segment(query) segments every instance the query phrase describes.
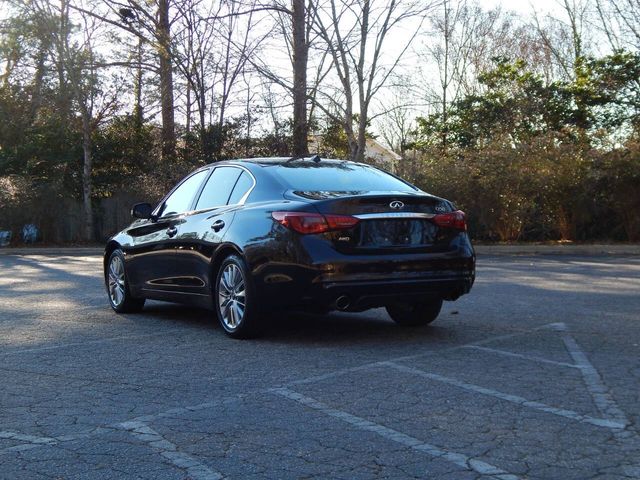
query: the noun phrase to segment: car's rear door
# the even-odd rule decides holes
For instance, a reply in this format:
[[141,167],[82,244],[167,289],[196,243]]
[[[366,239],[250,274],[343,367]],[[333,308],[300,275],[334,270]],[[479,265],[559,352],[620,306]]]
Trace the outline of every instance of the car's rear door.
[[194,210],[185,216],[177,237],[176,262],[176,271],[181,279],[180,287],[183,292],[190,294],[209,297],[211,292],[210,279],[210,261],[216,248],[223,240],[234,218],[235,213],[241,206],[255,182],[249,172],[238,166],[219,166],[214,169],[196,200]]

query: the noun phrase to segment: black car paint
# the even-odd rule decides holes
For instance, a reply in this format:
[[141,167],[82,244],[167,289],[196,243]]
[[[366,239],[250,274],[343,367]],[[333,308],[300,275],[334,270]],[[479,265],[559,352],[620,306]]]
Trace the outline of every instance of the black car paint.
[[[230,254],[241,254],[248,266],[263,308],[308,307],[331,310],[339,296],[349,296],[349,310],[361,310],[400,300],[410,301],[430,296],[452,300],[469,291],[475,278],[475,254],[466,231],[450,231],[440,244],[427,248],[386,248],[371,250],[351,248],[348,243],[339,241],[340,231],[313,235],[300,235],[278,223],[270,216],[273,211],[293,210],[344,214],[390,211],[389,202],[400,199],[411,208],[413,200],[431,200],[442,209],[455,210],[450,202],[417,190],[413,192],[301,192],[284,187],[269,170],[272,161],[248,160],[219,162],[199,170],[228,166],[240,167],[252,175],[255,183],[243,205],[231,205],[157,218],[164,201],[160,202],[151,219],[139,219],[109,240],[105,252],[105,264],[112,250],[120,247],[124,253],[129,287],[134,296],[212,307],[212,288],[220,262]],[[207,174],[192,202],[194,209],[199,194],[209,176]]]

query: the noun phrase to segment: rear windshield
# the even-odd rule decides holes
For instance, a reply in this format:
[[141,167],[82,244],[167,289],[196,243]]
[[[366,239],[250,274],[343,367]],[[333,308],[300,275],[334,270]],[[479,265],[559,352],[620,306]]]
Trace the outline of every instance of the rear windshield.
[[397,178],[380,170],[365,165],[334,161],[312,162],[294,161],[288,164],[273,165],[270,170],[284,185],[290,189],[309,192],[314,191],[388,191],[417,192],[416,188]]

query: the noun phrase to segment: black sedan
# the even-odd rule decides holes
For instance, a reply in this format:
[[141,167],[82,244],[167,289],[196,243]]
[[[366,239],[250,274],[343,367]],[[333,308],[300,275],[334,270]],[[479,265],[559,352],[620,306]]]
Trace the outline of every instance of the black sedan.
[[136,204],[131,211],[136,221],[108,241],[104,257],[104,276],[111,308],[120,313],[139,311],[147,299],[186,303],[213,309],[226,333],[237,338],[253,335],[260,329],[262,319],[271,312],[286,309],[361,311],[384,306],[393,320],[402,325],[423,325],[432,322],[440,312],[443,300],[453,300],[470,291],[475,275],[475,254],[466,231],[465,215],[449,201],[426,193],[397,177],[368,165],[346,161],[315,158],[263,158],[220,162],[198,169],[180,182],[155,208],[148,204]]

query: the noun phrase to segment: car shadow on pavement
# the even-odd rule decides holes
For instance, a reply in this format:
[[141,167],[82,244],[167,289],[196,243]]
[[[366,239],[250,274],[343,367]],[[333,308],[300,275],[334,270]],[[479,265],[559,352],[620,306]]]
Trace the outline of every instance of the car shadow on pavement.
[[[450,339],[452,332],[450,328],[436,325],[410,328],[398,326],[386,316],[386,312],[382,308],[359,313],[332,312],[324,314],[301,312],[277,312],[265,316],[262,335],[249,341],[276,343],[293,343],[302,344],[323,343],[327,344],[363,342],[383,343],[407,340],[414,342],[427,340],[434,341]],[[160,325],[168,323],[210,332],[214,336],[225,335],[217,320],[213,311],[176,304],[152,301],[147,303],[143,311],[135,316],[142,316],[156,322]]]
[[309,344],[313,343],[336,344],[343,344],[364,343],[371,344],[409,341],[414,342],[447,338],[449,329],[437,326],[428,326],[408,328],[398,326],[386,316],[386,312],[382,308],[358,313],[352,313],[332,312],[324,314],[318,314],[302,312],[288,312],[271,315],[266,323],[263,338],[267,341],[277,343],[288,343]]

